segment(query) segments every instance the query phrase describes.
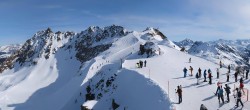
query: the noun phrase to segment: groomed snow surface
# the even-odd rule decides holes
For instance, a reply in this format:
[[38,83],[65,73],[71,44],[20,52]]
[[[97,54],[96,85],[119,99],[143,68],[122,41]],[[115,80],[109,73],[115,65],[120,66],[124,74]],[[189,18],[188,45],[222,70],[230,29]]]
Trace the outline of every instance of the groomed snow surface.
[[[70,59],[75,54],[74,52],[70,53],[68,51],[60,50],[54,55],[51,55],[49,59],[47,60],[41,58],[36,66],[26,66],[17,70],[8,70],[0,75],[0,108],[3,110],[79,110],[81,105],[88,106],[96,110],[111,110],[112,99],[121,106],[117,110],[141,110],[170,110],[174,109],[179,110],[199,110],[202,103],[210,110],[227,110],[234,109],[235,101],[232,93],[230,97],[231,101],[230,103],[220,104],[217,98],[214,94],[217,88],[216,84],[219,80],[223,85],[228,83],[231,88],[234,89],[234,84],[239,85],[238,83],[234,83],[233,70],[231,73],[230,82],[226,82],[226,75],[227,69],[224,68],[220,69],[220,79],[216,79],[216,70],[219,66],[206,60],[183,53],[167,44],[171,44],[164,40],[158,38],[156,39],[151,39],[161,50],[160,55],[156,54],[155,56],[149,58],[137,55],[140,44],[144,44],[148,38],[143,39],[140,34],[133,32],[115,42],[114,42],[112,47],[91,60],[82,64],[74,58]],[[209,86],[208,82],[202,82],[203,78],[200,79],[200,84],[196,85],[197,79],[193,76],[183,77],[183,69],[185,66],[188,70],[190,65],[194,68],[194,75],[197,71],[200,66],[203,74],[204,69],[211,69],[213,74],[213,84]],[[94,89],[95,85],[100,79],[104,79],[105,81],[116,74],[117,75],[112,85],[117,88],[103,87],[108,92],[104,92],[98,89]],[[94,101],[85,103],[86,85],[90,85],[92,89],[91,91],[97,95],[98,93],[102,93],[103,97]],[[181,104],[177,104],[177,95],[174,91],[178,85],[182,85],[183,95],[183,101]],[[147,66],[142,68],[137,68],[136,63],[140,60],[147,60]],[[244,110],[250,110],[250,103],[243,99],[244,105]],[[246,88],[250,89],[249,85],[250,79],[244,81]],[[192,63],[187,63],[190,57],[192,58]],[[122,60],[122,69],[121,66],[121,58]]]

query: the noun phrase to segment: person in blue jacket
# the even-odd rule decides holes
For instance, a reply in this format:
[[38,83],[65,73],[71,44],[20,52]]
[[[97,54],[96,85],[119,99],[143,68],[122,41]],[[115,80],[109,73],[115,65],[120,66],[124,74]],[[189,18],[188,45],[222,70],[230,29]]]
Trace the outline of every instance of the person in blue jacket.
[[183,70],[184,74],[184,77],[186,77],[188,69],[187,71],[186,67],[185,66]]
[[204,78],[204,82],[208,82],[206,80],[207,72],[206,74],[206,69],[205,69],[203,74]]

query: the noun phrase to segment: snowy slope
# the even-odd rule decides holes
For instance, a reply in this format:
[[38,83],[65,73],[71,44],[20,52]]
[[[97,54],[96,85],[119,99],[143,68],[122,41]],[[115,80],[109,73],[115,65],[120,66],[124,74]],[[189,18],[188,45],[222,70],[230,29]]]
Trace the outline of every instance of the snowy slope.
[[[216,89],[216,84],[210,85],[206,83],[199,85],[195,85],[196,79],[192,77],[183,78],[182,68],[192,65],[196,71],[199,67],[208,69],[210,67],[215,77],[215,70],[218,66],[212,62],[180,52],[180,48],[171,41],[157,29],[149,28],[142,32],[130,32],[120,26],[113,25],[102,28],[95,26],[90,27],[81,33],[67,32],[58,32],[54,33],[51,29],[49,29],[36,33],[33,38],[29,39],[16,54],[12,55],[1,67],[2,71],[0,75],[0,108],[6,110],[79,110],[81,105],[92,107],[95,110],[108,110],[112,108],[112,99],[121,106],[117,110],[170,110],[174,109],[183,110],[198,110],[201,103],[205,104],[209,110],[217,109],[226,110],[233,108],[235,102],[223,105],[218,105],[217,98],[212,94]],[[142,44],[153,44],[151,45],[144,45],[148,48],[153,48],[153,55],[147,58],[147,54],[138,55],[139,47]],[[177,85],[182,85],[183,89],[183,103],[179,105],[177,103],[175,91]],[[90,93],[95,95],[95,100],[91,102],[85,101],[86,89],[88,86],[90,89]],[[137,68],[136,63],[140,60],[147,60],[147,67]],[[220,80],[224,83],[226,69],[219,70],[223,73]],[[248,89],[250,80],[245,80],[245,85]],[[250,108],[249,102],[246,102],[244,108]],[[192,63],[187,63],[187,60],[192,56]],[[235,83],[229,82],[231,87]],[[170,85],[168,93],[168,80]],[[218,81],[214,79],[214,83]]]
[[[162,45],[161,48],[165,54],[154,58],[146,59],[139,59],[142,60],[148,60],[147,68],[137,69],[132,65],[138,61],[138,59],[134,60],[129,60],[125,61],[125,68],[133,70],[139,73],[144,75],[145,77],[149,77],[160,86],[164,91],[168,92],[168,80],[170,84],[170,91],[169,93],[171,101],[178,110],[195,110],[199,109],[200,105],[203,104],[210,110],[214,110],[218,109],[223,110],[228,110],[234,107],[235,103],[233,96],[230,96],[232,102],[224,105],[218,103],[218,100],[216,96],[213,95],[216,90],[216,83],[219,81],[223,83],[223,87],[226,82],[226,78],[225,74],[227,70],[223,68],[219,71],[222,73],[220,80],[216,79],[216,70],[219,66],[213,63],[200,58],[189,55],[167,47]],[[208,82],[203,82],[199,85],[195,85],[197,81],[195,77],[188,76],[187,78],[183,78],[183,74],[182,69],[189,66],[193,66],[195,74],[200,66],[202,70],[211,68],[214,77],[213,80],[213,84],[209,86]],[[183,89],[183,103],[179,105],[174,103],[178,103],[177,98],[175,91],[177,85],[182,85]],[[233,77],[232,72],[229,84],[232,89],[235,83],[234,84]],[[250,87],[249,84],[250,80],[249,79],[245,81],[245,85],[248,89]],[[245,101],[245,108],[250,108],[250,103]],[[188,63],[188,59],[191,57],[192,59],[192,63]],[[200,80],[203,81],[203,78]]]

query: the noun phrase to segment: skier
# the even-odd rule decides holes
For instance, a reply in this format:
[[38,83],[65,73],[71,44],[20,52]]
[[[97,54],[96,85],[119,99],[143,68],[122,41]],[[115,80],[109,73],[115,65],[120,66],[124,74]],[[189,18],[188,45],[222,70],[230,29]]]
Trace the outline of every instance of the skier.
[[146,67],[147,61],[145,59],[144,63],[144,67]]
[[176,93],[178,93],[179,99],[179,105],[182,101],[182,90],[179,85],[178,87],[177,85],[177,89]]
[[215,95],[219,95],[218,94],[221,84],[220,82],[217,82],[217,88],[215,94]]
[[217,86],[217,88],[215,94],[213,95],[218,95],[218,93],[220,89],[220,86],[218,81]]
[[243,93],[244,94],[245,94],[244,89],[243,78],[241,78],[240,81],[240,92],[242,89]]
[[236,71],[234,75],[235,77],[235,82],[237,82],[237,80],[238,72]]
[[185,66],[183,70],[184,74],[184,79],[186,77],[188,69],[187,71],[186,67]]
[[201,69],[199,68],[198,70],[199,74],[199,78],[201,78]]
[[191,69],[189,69],[191,73],[191,76],[193,76],[193,73],[192,75],[193,69],[191,65],[190,68]]
[[229,82],[229,75],[230,77],[229,71],[227,74],[226,72],[227,78],[227,82]]
[[212,82],[212,77],[213,77],[210,69],[209,68],[208,73],[209,83],[211,86]]
[[199,76],[198,71],[196,75],[197,81],[197,85],[199,85]]
[[220,104],[220,100],[221,98],[223,105],[224,103],[224,99],[222,86],[221,86],[218,92],[218,99]]
[[136,66],[138,68],[140,68],[140,65],[137,61]]
[[230,74],[230,68],[231,68],[229,64],[228,66],[228,71]]
[[191,58],[189,58],[189,63],[191,63]]
[[144,67],[143,66],[143,61],[140,60],[139,63],[140,61],[140,68]]
[[229,94],[231,93],[230,89],[231,89],[226,83],[224,88],[227,96],[227,102],[230,102]]
[[212,70],[208,69],[208,73],[211,73],[211,71]]
[[243,78],[241,76],[240,81],[240,83],[243,83]]
[[219,68],[217,68],[217,79],[219,79]]
[[207,76],[206,70],[205,68],[203,75],[204,77],[204,82],[208,82],[206,80],[206,74]]
[[238,103],[240,102],[243,108],[244,106],[241,100],[242,93],[237,89],[239,88],[236,88],[237,94],[237,98],[236,107],[238,107]]
[[222,62],[220,60],[220,68],[222,68]]
[[246,72],[246,79],[248,79],[249,69],[247,69]]

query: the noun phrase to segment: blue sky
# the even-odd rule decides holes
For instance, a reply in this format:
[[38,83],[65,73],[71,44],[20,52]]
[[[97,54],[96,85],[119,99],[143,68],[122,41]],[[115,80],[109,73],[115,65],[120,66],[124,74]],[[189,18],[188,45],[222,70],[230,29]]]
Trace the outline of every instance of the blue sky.
[[0,15],[1,13],[0,22],[0,45],[16,43],[22,43],[29,38],[31,38],[37,31],[46,29],[47,27],[51,27],[53,31],[67,31],[65,30],[80,32],[90,26],[98,26],[102,27],[114,24],[124,26],[126,29],[131,30],[141,31],[148,27],[152,27],[159,28],[169,39],[177,41],[187,38],[204,41],[222,39],[250,39],[250,0],[41,0],[0,0]]

